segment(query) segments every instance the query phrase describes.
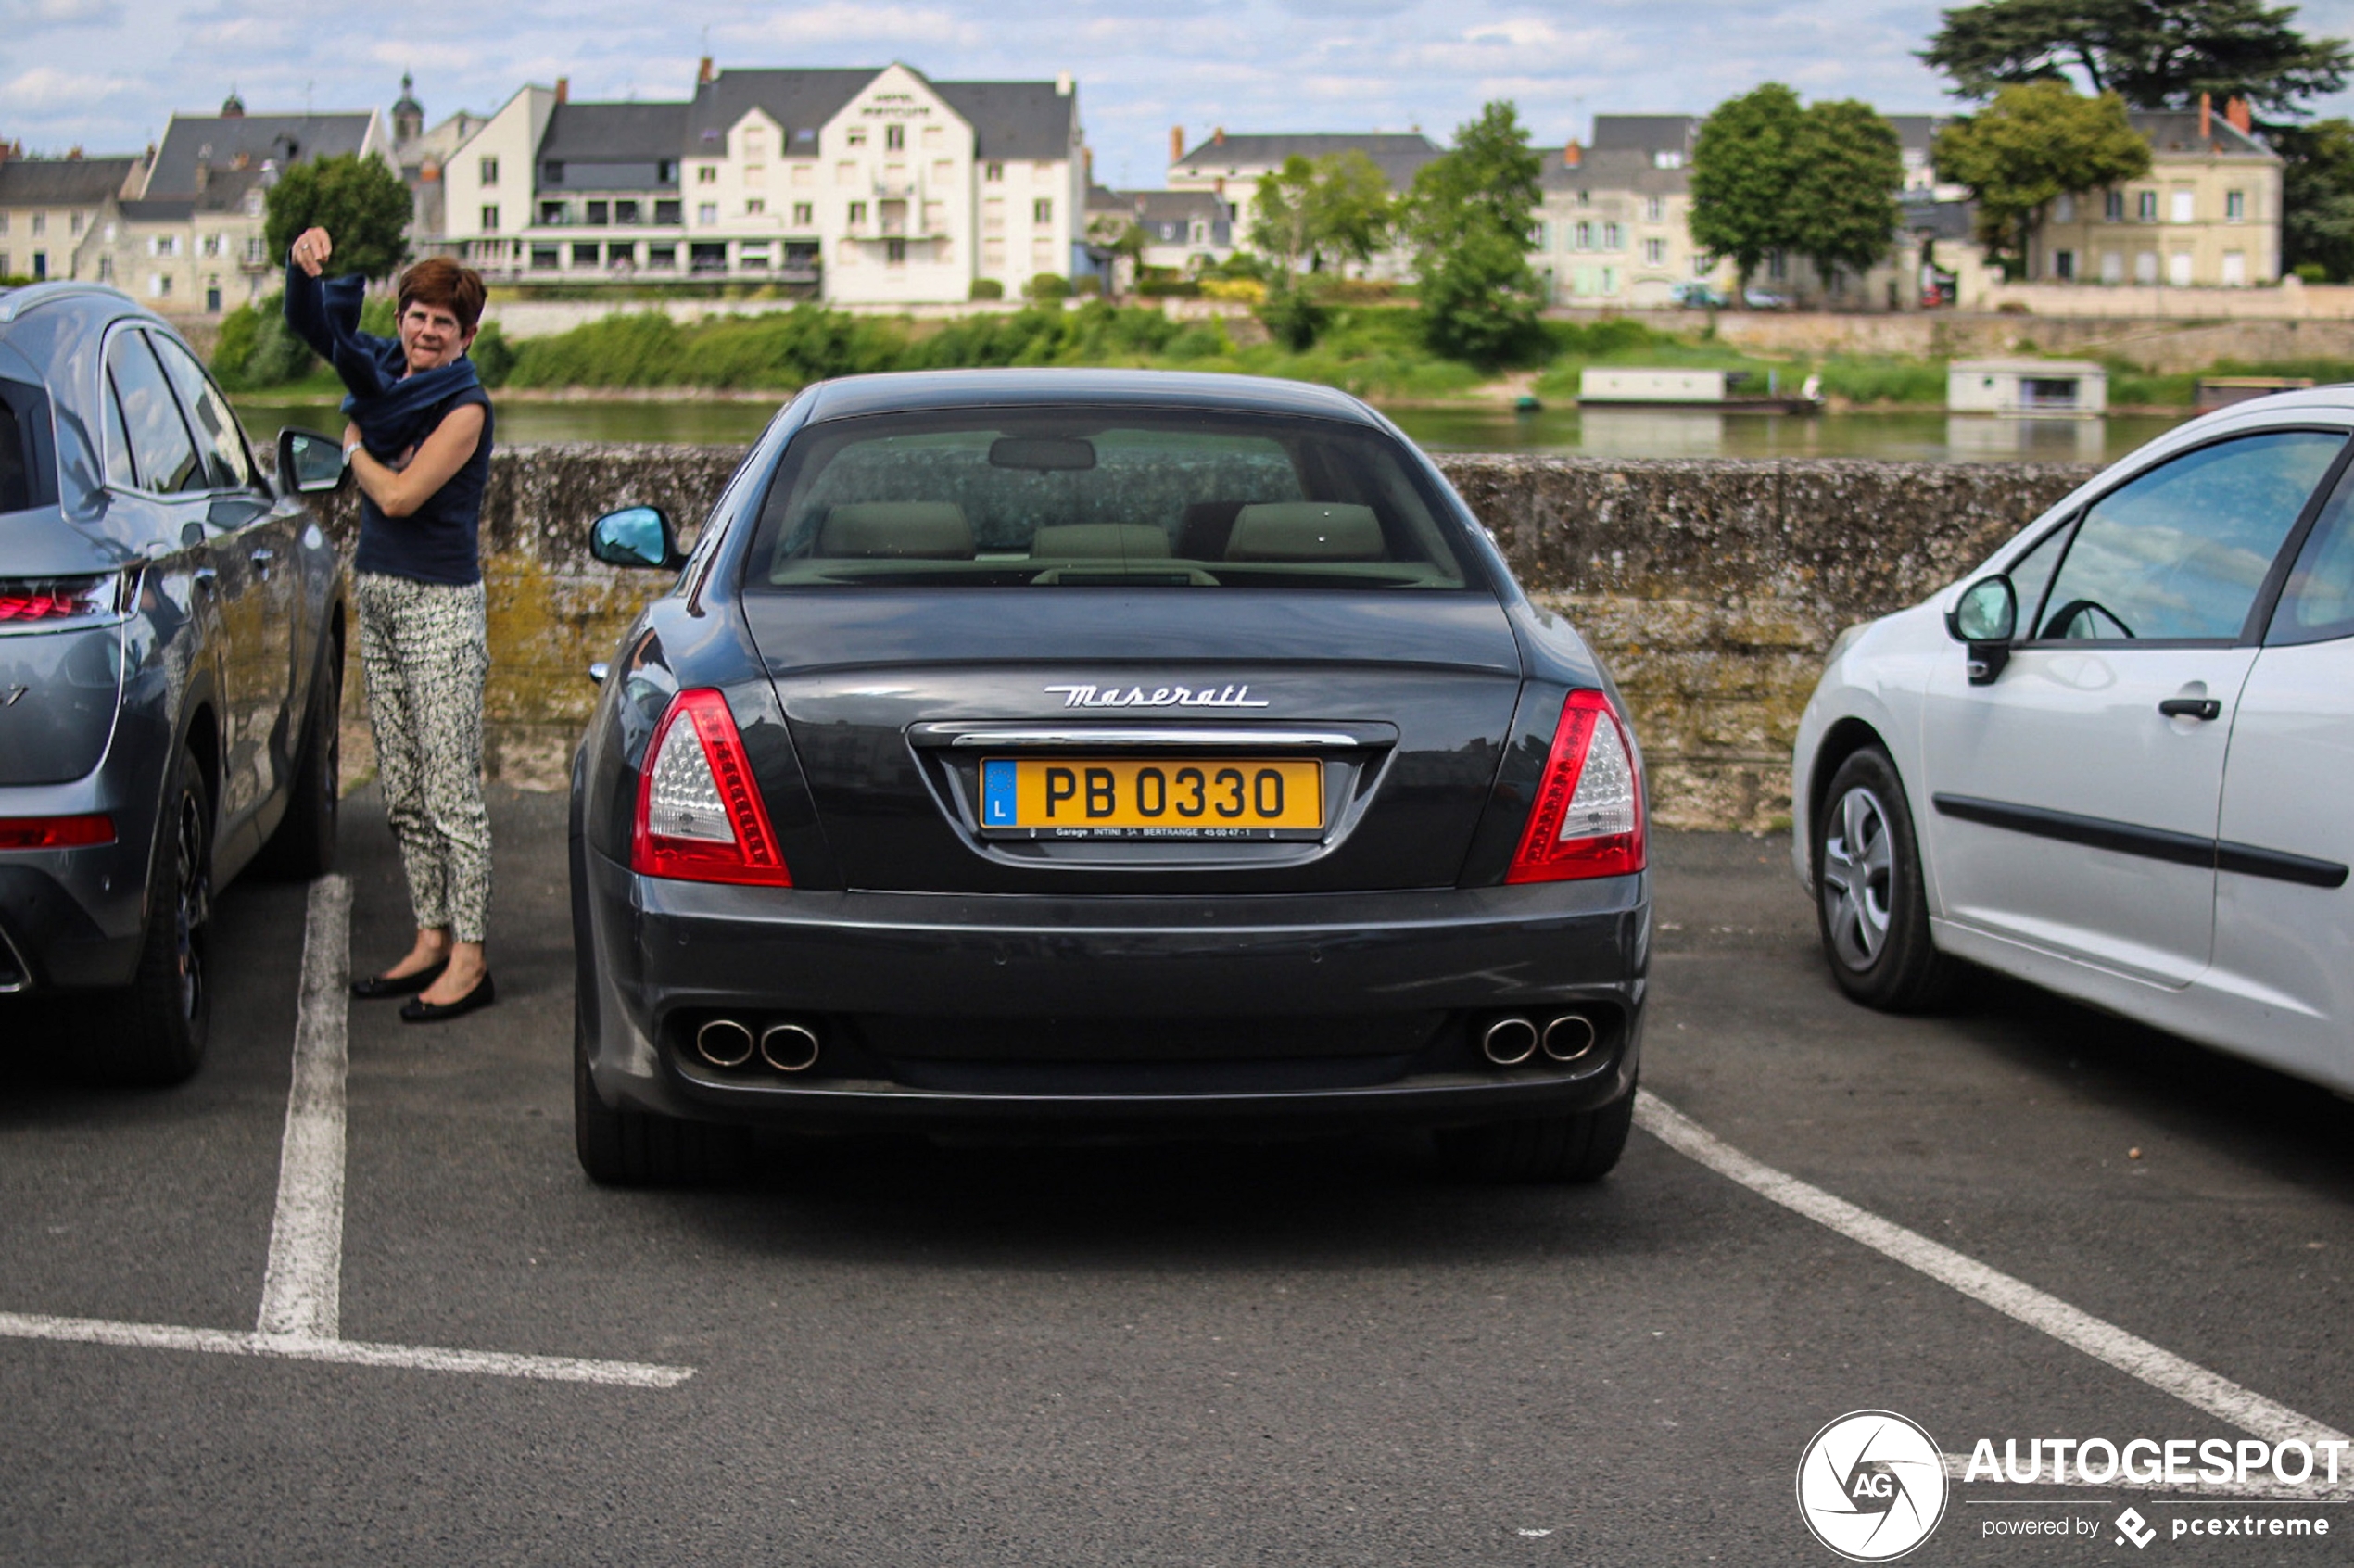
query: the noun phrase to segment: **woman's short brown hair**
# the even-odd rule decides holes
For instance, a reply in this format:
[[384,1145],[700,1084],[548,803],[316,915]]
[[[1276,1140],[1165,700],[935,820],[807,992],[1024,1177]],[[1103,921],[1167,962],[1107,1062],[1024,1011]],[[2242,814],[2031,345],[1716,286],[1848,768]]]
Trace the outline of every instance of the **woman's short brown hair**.
[[417,262],[402,274],[398,286],[398,313],[404,314],[412,302],[448,310],[457,318],[462,333],[471,336],[475,333],[486,302],[487,288],[479,273],[443,257],[430,257]]

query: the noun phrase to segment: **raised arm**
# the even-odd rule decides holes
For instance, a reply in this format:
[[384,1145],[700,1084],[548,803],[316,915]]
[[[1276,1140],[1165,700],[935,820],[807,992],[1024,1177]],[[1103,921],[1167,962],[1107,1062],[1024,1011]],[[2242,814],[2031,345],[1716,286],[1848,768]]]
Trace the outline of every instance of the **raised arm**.
[[283,299],[284,313],[290,328],[320,357],[333,361],[335,338],[326,312],[323,277],[325,261],[332,256],[333,243],[327,230],[314,226],[297,237],[289,252]]

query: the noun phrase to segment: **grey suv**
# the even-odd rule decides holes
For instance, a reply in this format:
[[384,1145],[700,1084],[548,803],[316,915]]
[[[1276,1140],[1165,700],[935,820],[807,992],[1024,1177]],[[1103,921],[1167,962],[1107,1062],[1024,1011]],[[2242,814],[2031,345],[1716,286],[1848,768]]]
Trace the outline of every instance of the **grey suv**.
[[331,438],[290,430],[280,436],[276,481],[259,469],[228,402],[173,329],[111,288],[52,283],[0,292],[0,1015],[43,993],[82,993],[70,1036],[78,1065],[116,1082],[179,1082],[201,1064],[210,1009],[207,925],[215,891],[250,864],[305,877],[327,868],[335,848],[343,604],[337,554],[301,497],[340,483],[342,453]]

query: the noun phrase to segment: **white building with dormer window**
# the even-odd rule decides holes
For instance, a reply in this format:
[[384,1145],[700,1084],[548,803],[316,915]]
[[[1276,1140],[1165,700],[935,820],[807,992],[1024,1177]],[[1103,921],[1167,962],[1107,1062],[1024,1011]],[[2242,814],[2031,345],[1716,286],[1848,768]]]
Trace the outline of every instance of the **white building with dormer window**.
[[877,70],[714,70],[704,61],[692,100],[683,103],[573,104],[565,85],[525,88],[447,157],[444,246],[500,280],[551,283],[769,282],[838,304],[879,306],[963,302],[985,278],[1018,297],[1039,273],[1068,275],[1091,266],[1084,248],[1085,158],[1074,82],[939,82],[903,64]]

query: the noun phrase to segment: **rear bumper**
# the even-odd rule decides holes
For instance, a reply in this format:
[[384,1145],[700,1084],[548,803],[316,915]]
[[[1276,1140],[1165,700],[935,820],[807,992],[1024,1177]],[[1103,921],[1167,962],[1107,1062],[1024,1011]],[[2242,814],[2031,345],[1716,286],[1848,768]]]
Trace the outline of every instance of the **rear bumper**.
[[[1649,934],[1647,877],[1513,888],[1209,898],[919,895],[730,888],[640,878],[575,841],[573,868],[583,1038],[593,1080],[606,1103],[695,1119],[815,1127],[1035,1122],[1084,1124],[1454,1125],[1591,1109],[1630,1090],[1639,1052]],[[714,1070],[686,1047],[697,1018],[810,1021],[825,1040],[818,1067],[805,1073]],[[1605,1022],[1596,1048],[1576,1061],[1494,1069],[1479,1057],[1473,1035],[1493,1015],[1579,1008]]]
[[134,974],[141,946],[146,880],[152,855],[158,769],[117,746],[95,774],[67,785],[0,788],[0,816],[69,816],[101,810],[112,816],[117,836],[113,843],[65,850],[0,852],[0,993],[120,986]]

